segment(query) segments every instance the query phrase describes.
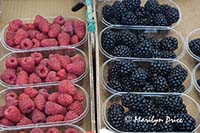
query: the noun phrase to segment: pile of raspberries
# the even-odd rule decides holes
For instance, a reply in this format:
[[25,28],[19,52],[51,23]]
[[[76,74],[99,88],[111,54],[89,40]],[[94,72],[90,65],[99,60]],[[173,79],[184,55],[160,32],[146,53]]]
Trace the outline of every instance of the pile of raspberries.
[[[44,129],[38,128],[34,128],[29,132],[31,133],[61,133],[62,131],[57,128],[53,127],[51,128],[50,128],[45,132]],[[64,129],[64,133],[79,133],[79,130],[78,130],[74,128],[69,128],[65,130]],[[19,133],[29,133],[25,131],[24,131],[20,131]]]
[[65,20],[63,16],[58,16],[54,19],[52,23],[48,22],[49,21],[45,18],[39,15],[38,14],[35,18],[33,23],[23,23],[21,19],[16,19],[10,22],[6,32],[5,41],[10,47],[18,49],[26,49],[24,50],[31,49],[41,47],[62,46],[77,44],[79,42],[85,37],[86,33],[86,27],[85,22],[79,20],[67,19]]
[[79,54],[74,55],[73,57],[69,57],[68,55],[55,54],[51,54],[47,57],[40,52],[34,52],[29,55],[30,56],[22,57],[18,57],[12,56],[8,58],[7,59],[5,65],[6,65],[6,69],[4,70],[0,76],[1,80],[6,83],[10,85],[18,85],[31,84],[45,82],[52,82],[61,81],[66,79],[68,80],[72,80],[77,78],[82,75],[85,71],[86,67],[85,59]]
[[33,124],[50,122],[69,121],[73,120],[79,117],[83,113],[85,109],[84,104],[85,97],[83,93],[81,91],[77,90],[75,86],[69,81],[67,80],[63,80],[59,85],[57,88],[45,88],[35,89],[31,87],[29,87],[25,88],[23,92],[19,94],[18,94],[13,91],[11,91],[5,95],[5,106],[1,106],[0,109],[0,124],[7,126],[16,126]]

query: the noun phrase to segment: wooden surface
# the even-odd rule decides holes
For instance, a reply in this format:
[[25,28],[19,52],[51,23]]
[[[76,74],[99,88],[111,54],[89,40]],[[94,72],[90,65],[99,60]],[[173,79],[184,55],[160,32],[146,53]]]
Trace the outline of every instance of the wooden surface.
[[[56,16],[60,15],[65,16],[76,16],[85,19],[85,8],[84,8],[79,11],[75,13],[71,12],[71,7],[80,0],[3,0],[2,4],[3,10],[1,15],[0,16],[0,28],[2,29],[4,25],[8,23],[10,19],[11,20],[17,18],[33,18],[37,15],[48,16]],[[88,39],[88,43],[87,41],[81,48],[87,55],[89,63],[89,70],[87,76],[79,83],[77,84],[81,84],[82,87],[85,88],[90,96],[90,107],[88,115],[87,115],[83,121],[83,124],[81,124],[81,127],[85,129],[87,131],[95,131],[95,117],[94,100],[94,96],[93,75],[93,69],[91,69],[93,57],[91,56],[92,54],[92,44],[91,39]],[[1,45],[0,50],[0,57],[6,53],[8,53]],[[88,38],[90,38],[90,35],[88,35]],[[1,89],[6,89],[2,87],[1,87]]]
[[[188,33],[197,28],[200,28],[200,20],[199,22],[200,14],[200,0],[174,0],[180,8],[182,12],[182,19],[180,23],[175,29],[179,32],[180,32],[185,39],[188,34]],[[100,70],[102,63],[103,65],[104,59],[103,61],[103,56],[99,50],[99,43],[97,39],[95,48],[96,50],[96,74],[98,75],[97,78],[96,82],[97,98],[97,120],[97,129],[99,129],[105,127],[105,126],[102,121],[102,114],[101,116],[102,110],[102,105],[105,100],[109,95],[109,93],[105,91],[100,82]],[[187,51],[186,53],[182,59],[180,60],[183,62],[189,67],[191,71],[192,71],[196,63],[188,54]],[[199,104],[200,102],[200,97],[198,97],[198,94],[193,85],[192,91],[188,94],[188,95],[195,99]],[[104,27],[101,22],[97,19],[98,26],[98,30],[96,36],[97,38],[99,33]],[[96,5],[96,10],[98,6],[98,2]],[[193,110],[191,109],[190,109],[191,111]]]

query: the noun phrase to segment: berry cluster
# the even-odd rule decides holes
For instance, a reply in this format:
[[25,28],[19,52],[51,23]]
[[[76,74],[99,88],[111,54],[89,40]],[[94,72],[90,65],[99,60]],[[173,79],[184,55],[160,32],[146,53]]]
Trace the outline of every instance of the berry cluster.
[[166,61],[162,61],[158,60],[150,62],[134,62],[130,60],[123,60],[119,61],[113,61],[113,62],[109,64],[108,69],[107,84],[108,86],[116,91],[123,92],[132,92],[130,91],[137,92],[174,92],[181,93],[185,91],[185,87],[183,83],[186,79],[188,74],[187,70],[186,70],[179,64],[175,66],[170,62]]
[[[156,97],[151,97],[138,94],[137,94],[125,93],[127,94],[122,94],[121,99],[121,104],[117,104],[115,103],[110,106],[107,112],[107,118],[110,124],[115,128],[122,132],[192,132],[195,128],[196,122],[194,118],[190,115],[187,113],[186,106],[183,102],[182,98],[180,96],[176,95],[164,95]],[[182,121],[183,122],[173,122],[175,123],[170,122],[166,123],[166,116],[170,117],[172,119]],[[160,119],[164,120],[159,122],[155,124],[156,123],[145,121],[150,119],[151,121],[152,117],[154,117],[154,119]],[[139,116],[143,122],[139,121],[138,122],[135,118],[136,116],[139,120]]]
[[108,53],[113,56],[118,57],[128,57],[147,58],[176,58],[175,50],[178,48],[178,41],[176,38],[172,37],[157,38],[155,37],[149,37],[144,33],[140,31],[136,31],[138,30],[132,32],[128,30],[117,31],[113,31],[110,29],[106,29],[102,34],[101,40],[102,48]]
[[67,56],[69,55],[53,54],[49,54],[48,58],[45,58],[43,54],[39,52],[35,52],[30,54],[30,56],[22,57],[18,57],[12,56],[6,59],[6,70],[3,71],[1,75],[1,80],[10,85],[16,85],[31,84],[45,82],[49,82],[60,81],[65,79],[70,80],[77,78],[79,76],[84,73],[85,69],[85,60],[79,53],[72,57]]
[[193,53],[194,54],[199,57],[200,57],[200,38],[196,38],[198,39],[191,40],[189,43],[189,47],[190,49]]
[[139,25],[158,26],[169,26],[175,23],[179,20],[180,16],[178,9],[175,7],[171,7],[170,5],[166,4],[161,5],[158,0],[147,0],[147,1],[144,6],[145,7],[141,6],[141,0],[123,0],[122,2],[120,1],[115,1],[112,6],[106,4],[103,8],[102,11],[103,16],[105,20],[112,24],[132,25]]
[[[75,86],[70,82],[66,80],[64,80],[59,84],[58,88],[42,88],[38,90],[31,87],[29,87],[25,88],[23,92],[19,94],[15,93],[14,91],[12,92],[7,93],[5,97],[5,106],[1,106],[0,109],[0,124],[7,126],[13,126],[18,125],[16,126],[42,123],[51,122],[68,121],[73,120],[80,116],[84,111],[84,107],[83,102],[85,99],[85,97],[81,91],[77,90]],[[52,90],[56,90],[54,91],[52,93]]]
[[[22,131],[18,132],[21,133],[61,133],[63,132],[59,129],[55,127],[51,127],[53,128],[50,128],[45,131],[45,129],[41,128],[33,128],[30,132]],[[64,133],[79,133],[79,131],[77,129],[73,128],[69,128],[65,130],[64,129]]]
[[77,44],[79,42],[83,39],[86,33],[86,27],[85,23],[79,20],[67,19],[65,20],[63,16],[58,16],[54,19],[52,23],[48,22],[49,21],[45,18],[39,15],[37,15],[33,23],[23,23],[21,19],[16,19],[10,22],[6,33],[5,40],[7,44],[8,45],[13,48],[22,49],[29,49],[41,47],[62,46]]

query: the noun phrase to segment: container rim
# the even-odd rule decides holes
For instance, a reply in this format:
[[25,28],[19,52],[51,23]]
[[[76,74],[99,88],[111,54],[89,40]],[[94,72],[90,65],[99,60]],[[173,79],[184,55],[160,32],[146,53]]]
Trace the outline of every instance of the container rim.
[[[88,35],[88,31],[86,29],[86,33],[83,39],[77,43],[72,45],[62,46],[57,46],[45,47],[41,47],[24,50],[25,49],[19,49],[11,47],[6,43],[5,38],[6,31],[9,25],[10,24],[6,24],[3,28],[1,34],[0,39],[3,46],[3,48],[4,48],[9,51],[11,52],[20,51],[18,52],[26,51],[30,51],[28,52],[35,51],[49,49],[54,49],[58,47],[65,48],[75,48],[80,46],[86,42],[87,40]],[[74,16],[62,16],[66,19],[67,18],[77,20],[79,20],[85,23],[85,24],[87,28],[87,24],[86,21],[78,17]],[[35,19],[33,18],[20,18],[23,22],[26,21],[32,21]],[[53,19],[57,16],[45,16],[47,17],[43,17],[49,20],[49,19]],[[13,19],[9,21],[9,22],[13,20]]]
[[194,85],[195,89],[199,92],[197,93],[200,93],[200,87],[197,82],[196,76],[196,72],[199,67],[200,67],[200,63],[198,63],[194,68],[192,72],[192,76],[193,74],[192,78]]
[[[104,89],[110,93],[113,94],[115,93],[119,93],[119,91],[117,91],[112,88],[108,86],[104,78],[105,77],[104,74],[105,66],[109,64],[110,62],[115,61],[126,60],[130,60],[136,62],[146,62],[161,61],[165,61],[174,63],[175,61],[178,64],[182,65],[180,66],[184,66],[184,67],[187,71],[188,72],[188,76],[186,76],[190,78],[190,83],[188,88],[182,93],[187,94],[192,90],[192,73],[188,67],[187,65],[186,65],[182,62],[178,60],[174,59],[150,59],[144,58],[136,59],[125,57],[123,58],[112,58],[108,60],[102,64],[101,69],[100,75],[101,79],[100,79]],[[153,93],[162,94],[162,92],[145,92],[149,94]],[[165,93],[163,94],[168,94],[169,92]],[[136,92],[134,93],[138,93],[140,92]],[[175,93],[170,93],[173,94]]]
[[[113,94],[110,96],[104,101],[102,110],[103,114],[103,121],[106,127],[110,130],[118,133],[122,132],[120,131],[115,128],[109,123],[107,119],[107,115],[106,112],[107,112],[107,108],[106,108],[108,103],[113,97],[118,96],[122,96],[120,95],[125,94],[128,92],[121,92]],[[175,95],[183,97],[185,97],[190,100],[196,105],[198,112],[199,114],[200,112],[200,108],[198,103],[191,97],[186,94],[176,93],[172,94],[170,93],[151,93],[153,94],[145,93],[134,93],[130,92],[131,94],[135,94],[144,95],[152,97],[154,96],[171,95]],[[200,126],[200,121],[197,126],[193,131],[194,132],[196,132]],[[124,132],[127,133],[129,132]],[[179,133],[181,132],[176,132]]]

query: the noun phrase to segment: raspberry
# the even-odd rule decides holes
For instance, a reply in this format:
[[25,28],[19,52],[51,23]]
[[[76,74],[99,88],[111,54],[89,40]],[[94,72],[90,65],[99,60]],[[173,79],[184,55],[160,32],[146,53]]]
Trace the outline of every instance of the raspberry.
[[69,33],[71,35],[75,34],[73,33],[74,29],[73,26],[74,20],[72,19],[67,19],[64,24],[63,31]]
[[16,73],[17,72],[15,72],[11,69],[7,69],[4,71],[3,72],[1,75],[1,80],[8,84],[14,85],[17,78]]
[[14,123],[13,123],[7,119],[5,118],[4,118],[0,120],[0,124],[7,126],[14,126]]
[[85,62],[83,61],[77,61],[79,62],[75,62],[68,65],[67,66],[66,70],[69,72],[73,73],[77,75],[80,75],[84,73],[85,69]]
[[69,129],[65,130],[65,133],[78,133],[80,132],[76,129],[72,128],[67,128]]
[[73,63],[79,61],[83,61],[84,60],[82,56],[80,54],[76,54],[76,55],[70,58],[71,62]]
[[49,116],[47,117],[46,122],[54,122],[63,121],[64,117],[65,116],[58,114],[60,115],[55,115]]
[[59,24],[61,27],[65,22],[64,17],[62,16],[58,16],[55,18],[54,19],[53,23],[55,24]]
[[42,82],[41,78],[35,73],[31,73],[33,74],[29,75],[29,79],[27,80],[29,80],[29,84],[40,83]]
[[34,98],[38,93],[39,92],[35,89],[31,87],[27,87],[24,89],[24,93],[28,95],[30,98]]
[[20,19],[16,19],[14,20],[9,23],[8,31],[9,29],[9,31],[16,32],[23,24],[23,23]]
[[4,112],[5,118],[15,123],[19,122],[22,116],[19,109],[17,107],[13,106],[9,106]]
[[30,49],[34,46],[33,45],[32,41],[28,38],[24,38],[20,43],[21,50],[22,49]]
[[69,121],[77,118],[78,116],[79,115],[75,113],[77,112],[72,111],[68,111],[65,116],[64,121]]
[[58,59],[60,62],[62,67],[64,68],[68,67],[67,66],[70,62],[70,57],[67,55],[60,55],[59,57],[58,55]]
[[34,71],[35,69],[35,62],[34,58],[30,57],[26,57],[22,58],[22,60],[20,62],[21,67],[26,71],[30,73]]
[[37,27],[41,21],[45,19],[45,18],[39,15],[37,15],[34,20],[34,23]]
[[75,86],[69,81],[68,80],[65,80],[61,81],[61,82],[58,87],[58,91],[61,93],[66,93],[70,95],[74,95],[76,90]]
[[20,43],[23,39],[28,37],[28,32],[27,32],[22,29],[18,29],[16,33],[15,32],[14,41],[15,44],[20,44]]
[[39,41],[40,41],[44,39],[48,38],[47,35],[46,35],[43,33],[38,32],[37,34],[36,32],[35,38]]
[[49,60],[48,64],[52,70],[53,70],[57,71],[61,69],[61,64],[59,60],[57,60],[59,59],[55,57],[51,57]]
[[16,57],[12,56],[12,57],[7,58],[6,63],[6,68],[17,68],[19,63],[18,62]]
[[73,101],[73,99],[71,95],[67,94],[60,94],[58,97],[58,103],[64,106],[70,105]]
[[65,45],[69,45],[70,39],[70,35],[68,33],[62,32],[60,33],[59,33],[58,37],[57,37],[59,45],[62,45],[60,46]]
[[50,25],[46,19],[43,19],[39,24],[39,30],[44,33],[48,33],[50,29]]
[[28,32],[30,39],[35,39],[36,38],[36,34],[41,32],[37,31],[38,30],[29,30]]
[[56,38],[61,31],[62,30],[60,25],[58,24],[52,24],[50,27],[50,29],[48,33],[48,36],[51,38]]
[[61,114],[65,111],[64,110],[62,106],[56,103],[52,102],[46,102],[45,109],[45,113],[48,115],[52,115]]
[[32,124],[34,123],[28,118],[24,116],[23,116],[21,120],[17,123],[17,126],[23,125],[27,125]]
[[19,95],[19,108],[21,111],[21,112],[25,113],[29,113],[33,111],[35,108],[34,102],[32,100],[27,94],[23,93]]
[[49,54],[48,58],[58,58],[59,56],[59,54]]
[[41,46],[44,47],[57,46],[58,46],[58,43],[56,39],[43,39],[41,42]]
[[33,46],[31,47],[34,48],[40,47],[40,41],[36,39],[32,39]]
[[21,133],[26,133],[28,132],[22,131],[18,132]]
[[7,107],[12,105],[17,106],[18,105],[17,94],[14,92],[10,92],[6,94],[6,99],[5,97],[6,105]]
[[47,133],[61,133],[60,130],[54,127],[50,128],[47,130]]
[[76,101],[80,101],[80,102],[84,100],[84,96],[82,92],[76,91],[74,95],[73,94],[73,99]]
[[77,78],[77,76],[75,74],[71,73],[67,73],[67,80],[72,80]]
[[46,82],[50,82],[59,81],[59,77],[57,77],[57,75],[55,71],[50,71],[45,79]]
[[[43,65],[40,65],[36,67],[35,71],[37,75],[41,78],[45,78],[49,72],[48,68],[47,67]],[[40,64],[42,62],[41,60]]]
[[15,32],[9,31],[7,31],[6,34],[6,42],[9,46],[13,47],[11,46],[14,46],[14,40]]
[[41,94],[39,94],[35,97],[34,102],[36,107],[40,110],[44,110],[46,102],[45,96]]
[[54,92],[50,94],[48,98],[48,101],[53,102],[57,102],[59,94],[58,92]]
[[58,76],[60,80],[63,80],[67,78],[67,74],[65,70],[66,69],[61,69],[57,72],[57,76]]
[[4,116],[4,112],[6,108],[5,106],[0,106],[0,118],[3,118]]
[[80,40],[83,39],[86,33],[86,27],[84,22],[80,21],[74,21],[73,25],[74,27],[74,31],[76,35],[77,35]]
[[45,114],[41,111],[37,109],[36,109],[32,112],[32,116],[31,116],[33,123],[36,123],[34,124],[39,123],[44,123],[46,121],[46,117]]
[[47,59],[42,59],[39,65],[48,66],[48,64],[49,60]]
[[34,128],[29,132],[32,133],[44,133],[44,131],[42,129],[38,128]]
[[68,108],[70,110],[75,112],[79,115],[81,115],[83,113],[84,109],[84,108],[81,102],[77,101],[73,102]]
[[36,64],[39,64],[40,62],[43,58],[43,57],[42,53],[38,52],[33,52],[35,53],[31,53],[31,57],[34,59]]
[[16,83],[14,84],[19,85],[28,84],[28,73],[26,71],[22,70],[18,73],[16,80]]
[[39,93],[45,97],[45,99],[48,99],[49,93],[48,93],[46,88],[43,88],[39,90]]
[[70,44],[75,44],[79,42],[78,36],[76,35],[74,35],[71,37]]
[[26,31],[31,30],[35,30],[36,29],[36,25],[35,25],[32,23],[27,23],[23,25],[22,28],[23,29]]

